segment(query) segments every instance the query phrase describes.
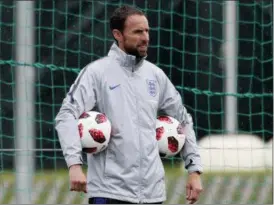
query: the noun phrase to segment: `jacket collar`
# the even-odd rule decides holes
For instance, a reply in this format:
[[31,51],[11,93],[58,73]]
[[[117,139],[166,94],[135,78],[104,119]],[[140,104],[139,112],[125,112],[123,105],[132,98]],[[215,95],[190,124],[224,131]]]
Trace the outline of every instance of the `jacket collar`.
[[122,67],[124,67],[130,71],[137,70],[140,65],[142,65],[143,61],[147,58],[145,57],[139,59],[135,57],[137,56],[130,55],[126,53],[122,50],[120,49],[116,43],[113,43],[109,51],[108,56],[110,56],[116,59]]

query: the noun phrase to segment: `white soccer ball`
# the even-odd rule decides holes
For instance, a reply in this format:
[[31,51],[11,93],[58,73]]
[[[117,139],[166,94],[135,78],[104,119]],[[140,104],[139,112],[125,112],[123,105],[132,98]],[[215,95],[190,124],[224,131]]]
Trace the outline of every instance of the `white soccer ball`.
[[174,156],[180,152],[184,145],[185,141],[185,136],[183,133],[183,127],[175,118],[168,116],[158,116],[156,123],[156,138],[158,142],[159,151],[161,156],[164,157],[170,157]]
[[111,133],[111,124],[105,114],[94,111],[84,112],[79,118],[78,123],[78,128],[83,152],[94,154],[98,153],[104,150],[108,145],[110,139]]

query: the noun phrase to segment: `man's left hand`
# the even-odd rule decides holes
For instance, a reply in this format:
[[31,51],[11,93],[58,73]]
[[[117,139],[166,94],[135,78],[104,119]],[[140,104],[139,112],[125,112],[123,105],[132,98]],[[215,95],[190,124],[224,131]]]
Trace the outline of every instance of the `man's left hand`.
[[186,198],[190,203],[191,204],[196,203],[194,202],[198,201],[200,193],[203,191],[201,179],[200,174],[196,172],[194,172],[189,174],[188,179],[186,186]]

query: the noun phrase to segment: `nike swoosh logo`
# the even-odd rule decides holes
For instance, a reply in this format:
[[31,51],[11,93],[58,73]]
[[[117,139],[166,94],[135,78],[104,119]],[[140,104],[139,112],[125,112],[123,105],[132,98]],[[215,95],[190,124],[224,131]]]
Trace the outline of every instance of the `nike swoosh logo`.
[[120,86],[120,84],[113,86],[109,86],[109,89],[112,90]]

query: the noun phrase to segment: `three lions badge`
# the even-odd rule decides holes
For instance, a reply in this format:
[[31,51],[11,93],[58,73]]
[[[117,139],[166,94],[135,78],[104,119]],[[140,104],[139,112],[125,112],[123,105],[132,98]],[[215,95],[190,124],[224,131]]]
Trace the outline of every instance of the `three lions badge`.
[[147,84],[148,92],[150,96],[155,97],[157,93],[156,80],[146,80]]

